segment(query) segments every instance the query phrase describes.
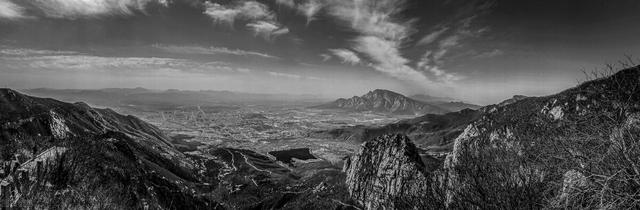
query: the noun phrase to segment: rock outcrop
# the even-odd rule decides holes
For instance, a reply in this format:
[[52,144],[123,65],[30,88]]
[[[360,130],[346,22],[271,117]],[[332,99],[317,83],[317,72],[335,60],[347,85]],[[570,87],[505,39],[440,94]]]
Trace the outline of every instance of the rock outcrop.
[[346,161],[344,169],[347,175],[346,181],[349,192],[351,196],[367,209],[393,209],[422,208],[430,206],[436,206],[427,197],[433,193],[430,187],[432,183],[430,173],[427,169],[420,156],[418,148],[405,136],[401,135],[384,135],[363,144],[359,152],[347,161]]

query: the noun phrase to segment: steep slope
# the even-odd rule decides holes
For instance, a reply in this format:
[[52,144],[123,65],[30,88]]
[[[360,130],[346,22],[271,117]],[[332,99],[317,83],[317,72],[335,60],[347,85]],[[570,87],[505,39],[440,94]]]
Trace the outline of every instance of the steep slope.
[[406,136],[400,135],[384,135],[363,144],[359,152],[346,161],[344,168],[347,174],[346,182],[350,195],[357,200],[367,209],[405,209],[409,208],[430,209],[441,207],[438,202],[432,200],[424,199],[425,195],[434,194],[430,187],[436,180],[431,180],[430,171],[421,158],[418,150]]
[[387,90],[377,89],[359,97],[357,96],[347,99],[342,98],[330,103],[313,107],[311,108],[326,109],[340,109],[354,111],[369,111],[402,115],[420,115],[430,113],[436,113],[436,114],[449,112],[448,110],[409,98],[401,94]]
[[[5,167],[2,174],[2,199],[11,205],[24,207],[42,205],[52,208],[150,208],[173,209],[181,206],[198,209],[207,208],[216,208],[217,204],[207,198],[194,194],[194,186],[200,181],[194,173],[195,163],[173,147],[159,129],[132,116],[123,116],[107,109],[94,109],[82,103],[70,104],[50,99],[30,97],[9,89],[0,89],[0,153],[2,162],[12,167]],[[52,200],[41,199],[52,199],[54,195],[61,195]],[[99,198],[102,202],[90,202]]]
[[448,171],[448,205],[453,208],[473,206],[479,208],[504,209],[535,208],[592,208],[623,209],[640,207],[635,200],[639,195],[640,181],[638,172],[640,140],[640,67],[633,67],[606,77],[583,83],[576,87],[551,96],[522,98],[491,108],[477,121],[468,126],[463,133],[455,140],[453,152],[447,157],[446,167]]

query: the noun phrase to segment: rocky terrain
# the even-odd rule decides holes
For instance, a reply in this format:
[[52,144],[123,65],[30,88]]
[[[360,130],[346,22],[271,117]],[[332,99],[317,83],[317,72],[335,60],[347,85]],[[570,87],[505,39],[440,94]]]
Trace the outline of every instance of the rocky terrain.
[[450,171],[451,178],[448,183],[451,188],[448,194],[450,205],[468,205],[476,202],[480,208],[566,207],[577,208],[637,208],[636,195],[637,184],[638,138],[638,116],[640,109],[640,71],[638,67],[633,67],[605,77],[586,82],[576,87],[551,96],[522,98],[509,104],[492,108],[477,121],[468,126],[463,134],[456,139],[453,151],[447,158],[446,166]]
[[359,152],[346,161],[344,168],[347,175],[346,182],[351,196],[367,209],[404,209],[409,208],[432,209],[440,207],[437,203],[430,200],[425,200],[423,195],[430,195],[436,193],[430,187],[435,181],[430,173],[434,170],[433,163],[427,166],[420,156],[419,149],[404,135],[383,135],[363,144]]
[[387,90],[376,89],[362,96],[355,96],[348,99],[342,98],[330,103],[312,107],[312,108],[325,109],[339,109],[355,111],[368,111],[386,113],[401,115],[420,115],[430,113],[445,113],[449,111],[447,109],[409,98],[401,94]]
[[197,209],[214,209],[219,206],[215,201],[196,195],[193,190],[199,178],[194,176],[195,164],[170,144],[168,138],[153,126],[131,116],[123,116],[107,109],[94,109],[82,103],[70,104],[50,99],[30,97],[9,89],[0,89],[0,113],[1,131],[0,152],[2,161],[12,167],[5,167],[2,174],[2,201],[6,206],[48,208],[123,208],[127,207],[142,208],[173,208],[181,206]]
[[[632,209],[640,207],[637,201],[640,178],[638,173],[640,122],[640,67],[632,67],[606,77],[598,78],[557,94],[544,97],[519,97],[506,103],[484,107],[482,113],[466,127],[462,133],[455,138],[452,152],[447,156],[443,165],[427,155],[423,155],[421,163],[415,148],[405,136],[384,136],[364,143],[361,149],[346,166],[348,188],[351,195],[368,209],[446,208],[455,209],[534,209],[547,208],[592,209]],[[410,202],[409,206],[399,206],[398,198],[421,200],[430,203]],[[423,165],[437,166],[426,170]]]
[[[96,109],[81,103],[71,104],[51,99],[31,97],[9,89],[1,89],[0,94],[0,161],[0,200],[5,207],[71,209],[80,208],[123,209],[264,209],[305,207],[327,209],[352,209],[354,204],[349,197],[344,184],[344,175],[340,168],[324,161],[294,162],[290,165],[283,165],[272,158],[250,150],[215,147],[199,148],[183,138],[170,139],[154,126],[132,116],[125,116],[108,109]],[[181,142],[188,145],[179,149],[172,142]]]
[[[0,89],[0,179],[0,200],[8,207],[58,208],[245,209],[521,209],[562,208],[633,209],[639,207],[640,171],[638,167],[640,154],[640,68],[633,67],[585,83],[554,95],[539,97],[517,97],[495,105],[438,114],[429,114],[381,126],[351,126],[309,133],[308,139],[315,139],[323,148],[313,150],[303,146],[287,147],[276,150],[257,151],[191,141],[192,135],[175,135],[170,139],[158,128],[135,117],[121,115],[109,109],[95,109],[83,103],[71,104],[50,99],[31,97],[9,89]],[[416,108],[412,101],[392,100],[397,95],[384,91],[372,91],[370,95],[353,101],[378,98],[382,102],[361,106],[399,113]],[[321,152],[332,146],[361,144],[357,152],[333,157]],[[274,116],[250,112],[237,115],[242,119],[264,121]],[[301,141],[293,139],[281,139],[277,141]],[[266,141],[256,143],[267,145],[271,141]],[[336,166],[344,161],[342,169]],[[335,144],[323,139],[333,139]]]

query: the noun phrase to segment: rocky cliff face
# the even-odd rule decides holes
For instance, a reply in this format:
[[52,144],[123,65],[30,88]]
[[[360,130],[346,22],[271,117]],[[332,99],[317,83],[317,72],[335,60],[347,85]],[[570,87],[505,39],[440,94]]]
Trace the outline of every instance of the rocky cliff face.
[[314,108],[333,109],[341,109],[357,111],[371,111],[385,113],[411,115],[434,113],[440,114],[450,111],[440,107],[411,99],[401,94],[386,90],[377,89],[366,94],[360,97],[356,96],[348,99],[341,98],[331,103],[314,107]]
[[429,171],[421,158],[418,150],[415,146],[406,136],[400,135],[384,135],[363,144],[359,152],[347,161],[346,161],[344,169],[347,175],[346,181],[349,192],[354,199],[359,201],[366,209],[391,209],[422,208],[438,206],[436,202],[425,198],[424,195],[429,195],[433,193],[430,187],[433,182]]

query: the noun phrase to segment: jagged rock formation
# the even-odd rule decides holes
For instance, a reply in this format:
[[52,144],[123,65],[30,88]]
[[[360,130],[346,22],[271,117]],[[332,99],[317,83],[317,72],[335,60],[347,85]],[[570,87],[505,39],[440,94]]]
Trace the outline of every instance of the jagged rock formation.
[[490,106],[478,120],[469,125],[461,135],[456,138],[452,152],[447,158],[445,166],[448,171],[447,191],[448,205],[452,208],[510,209],[529,208],[639,208],[634,200],[638,195],[634,189],[640,189],[637,166],[640,155],[637,151],[640,126],[637,122],[640,111],[640,69],[634,66],[607,77],[583,83],[576,87],[551,96],[520,98],[495,106]]
[[415,146],[406,136],[400,135],[384,135],[363,144],[359,152],[348,160],[345,164],[344,169],[347,175],[346,181],[349,192],[353,198],[357,200],[367,209],[404,209],[408,207],[417,208],[436,207],[437,203],[424,196],[434,193],[430,187],[433,182],[429,174],[430,172],[425,165],[420,156],[419,151]]
[[371,111],[375,112],[396,114],[403,115],[420,115],[430,113],[440,114],[448,112],[449,110],[409,98],[401,94],[387,90],[377,89],[360,97],[356,96],[348,99],[341,98],[331,103],[313,107],[311,108],[328,109],[342,109],[356,111]]

